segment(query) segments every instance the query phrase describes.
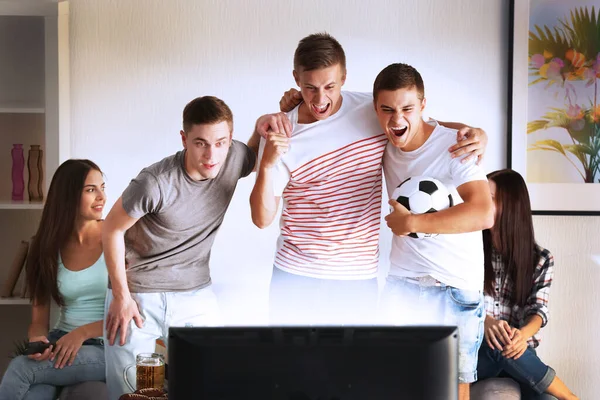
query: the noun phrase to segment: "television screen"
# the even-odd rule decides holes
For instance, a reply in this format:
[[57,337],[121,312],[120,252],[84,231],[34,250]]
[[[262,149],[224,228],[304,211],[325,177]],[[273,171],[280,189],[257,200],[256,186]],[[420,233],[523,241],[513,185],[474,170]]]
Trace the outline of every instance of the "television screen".
[[169,400],[193,399],[218,400],[262,399],[285,400],[376,400],[380,399],[441,400],[456,400],[458,391],[458,331],[456,327],[440,326],[362,326],[358,327],[242,327],[170,328],[168,346],[169,376]]

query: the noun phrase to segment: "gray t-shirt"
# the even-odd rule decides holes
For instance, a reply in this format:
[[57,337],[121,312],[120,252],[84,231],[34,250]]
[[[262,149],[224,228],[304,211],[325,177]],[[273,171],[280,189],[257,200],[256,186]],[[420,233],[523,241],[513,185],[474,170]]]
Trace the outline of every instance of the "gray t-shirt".
[[243,143],[233,140],[225,162],[215,179],[195,181],[190,178],[184,167],[184,150],[143,169],[137,177],[131,181],[122,196],[123,208],[131,218],[140,218],[125,234],[127,269],[127,278],[130,291],[134,293],[147,292],[188,291],[208,286],[211,282],[209,264],[211,248],[239,179],[248,175],[253,170],[256,159],[255,154]]

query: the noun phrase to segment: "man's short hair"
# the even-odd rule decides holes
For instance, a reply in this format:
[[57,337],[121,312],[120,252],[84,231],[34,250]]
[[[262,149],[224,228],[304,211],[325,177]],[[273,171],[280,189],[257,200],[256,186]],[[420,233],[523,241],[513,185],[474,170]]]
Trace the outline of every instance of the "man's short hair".
[[390,65],[389,65],[378,74],[373,85],[373,95],[374,101],[377,101],[377,97],[380,92],[385,90],[389,91],[393,91],[401,89],[410,89],[415,87],[418,93],[418,98],[423,101],[424,95],[424,85],[423,80],[419,72],[413,67],[409,65],[401,63],[395,63]]
[[338,41],[327,32],[312,34],[300,40],[294,55],[294,70],[298,72],[315,70],[330,67],[339,64],[344,72],[346,71],[346,62],[344,50]]
[[183,129],[186,134],[192,129],[193,125],[201,125],[199,124],[211,125],[226,121],[229,126],[230,132],[233,132],[233,116],[231,111],[224,101],[214,96],[202,96],[194,99],[187,104],[183,111]]

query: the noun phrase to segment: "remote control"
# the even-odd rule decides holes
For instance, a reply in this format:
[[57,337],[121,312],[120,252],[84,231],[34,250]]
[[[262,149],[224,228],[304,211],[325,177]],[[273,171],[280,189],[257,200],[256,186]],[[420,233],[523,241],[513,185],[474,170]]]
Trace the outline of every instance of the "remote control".
[[46,349],[52,345],[53,346],[56,344],[51,342],[47,343],[41,341],[37,341],[35,342],[29,342],[25,350],[24,354],[27,355],[31,355],[39,353],[43,353]]

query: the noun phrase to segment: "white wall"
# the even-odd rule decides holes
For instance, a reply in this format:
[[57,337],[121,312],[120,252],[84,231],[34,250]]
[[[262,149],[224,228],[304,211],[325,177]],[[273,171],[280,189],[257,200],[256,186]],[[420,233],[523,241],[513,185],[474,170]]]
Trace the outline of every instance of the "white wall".
[[[414,65],[424,76],[429,115],[442,120],[457,120],[485,128],[491,138],[485,168],[493,170],[504,166],[505,154],[507,64],[508,2],[499,0],[433,0],[425,1],[395,0],[298,0],[294,2],[260,0],[170,0],[71,0],[71,153],[73,157],[92,158],[106,171],[110,205],[115,201],[130,180],[141,168],[178,150],[182,110],[186,102],[197,96],[211,94],[222,98],[231,106],[235,117],[235,138],[245,141],[249,136],[256,117],[263,113],[276,111],[281,93],[294,84],[291,73],[293,52],[299,40],[310,33],[325,30],[337,37],[346,50],[348,69],[347,90],[371,91],[373,78],[388,63],[402,61]],[[222,300],[229,323],[263,323],[266,319],[264,307],[277,227],[261,231],[252,226],[249,215],[248,197],[254,180],[253,176],[241,181],[213,249],[212,262],[215,287],[226,295]],[[600,304],[582,300],[587,295],[567,271],[577,266],[564,258],[557,268],[556,298],[562,293],[571,293],[580,298],[586,322],[564,307],[553,312],[553,321],[547,329],[548,337],[561,337],[576,327],[585,338],[593,333],[589,318]],[[583,357],[591,350],[590,345],[548,340],[554,345],[544,353],[568,383],[584,398],[591,398],[600,386],[584,376],[585,363],[575,363],[575,355]],[[588,230],[581,238],[585,245],[582,251],[592,252],[594,224],[584,218],[563,220],[569,228],[555,229],[547,233]],[[582,243],[554,242],[551,250],[568,255],[571,248]],[[390,235],[386,232],[382,237],[382,255],[386,257]],[[554,226],[556,219],[549,218],[542,226]]]
[[600,367],[600,345],[596,336],[600,330],[600,319],[597,314],[600,304],[600,293],[597,288],[600,277],[600,237],[599,233],[600,217],[568,216],[553,217],[549,216],[535,216],[534,221],[536,237],[540,245],[550,248],[555,258],[555,275],[550,297],[550,314],[548,326],[543,329],[543,339],[539,352],[542,359],[557,370],[560,377],[583,399],[597,399],[600,388],[598,379]]

